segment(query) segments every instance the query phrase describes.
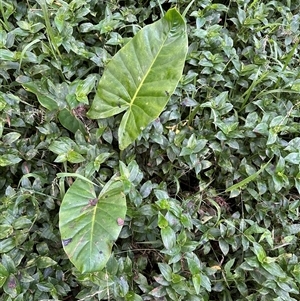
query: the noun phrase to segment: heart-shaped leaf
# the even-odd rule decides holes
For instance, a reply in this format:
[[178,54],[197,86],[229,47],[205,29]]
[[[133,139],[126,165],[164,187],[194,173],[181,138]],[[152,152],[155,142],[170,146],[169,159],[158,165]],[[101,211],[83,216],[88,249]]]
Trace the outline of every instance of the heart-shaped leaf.
[[91,107],[87,115],[91,118],[97,119],[109,117],[122,112],[126,111],[121,121],[118,134],[120,149],[124,149],[137,138],[143,129],[152,121],[159,116],[175,89],[181,77],[188,47],[187,35],[185,22],[179,12],[175,9],[170,9],[163,18],[156,22],[143,28],[117,53],[109,63],[100,80],[95,98]]
[[81,273],[98,271],[104,268],[111,254],[112,247],[113,243],[118,237],[122,227],[126,212],[126,199],[123,193],[123,182],[112,180],[104,186],[99,196],[96,197],[93,185],[88,182],[78,178],[69,189],[65,195],[62,202],[59,215],[59,226],[61,234],[63,247],[70,260]]

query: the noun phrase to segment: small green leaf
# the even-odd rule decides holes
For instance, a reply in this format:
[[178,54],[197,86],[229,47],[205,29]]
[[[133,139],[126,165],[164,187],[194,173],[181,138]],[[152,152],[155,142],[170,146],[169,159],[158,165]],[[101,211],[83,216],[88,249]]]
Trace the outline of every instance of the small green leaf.
[[195,255],[193,259],[191,258],[187,258],[188,267],[192,275],[194,275],[199,274],[201,270],[200,269],[200,262],[199,260]]
[[277,131],[276,131],[272,128],[270,129],[269,130],[268,135],[268,139],[266,144],[269,145],[274,144],[276,142],[278,135]]
[[67,153],[68,151],[76,147],[76,143],[74,141],[67,137],[61,137],[60,139],[52,142],[49,146],[49,151],[50,149],[53,153],[58,154],[58,155]]
[[252,256],[254,257],[249,257],[245,258],[245,260],[250,267],[255,268],[259,268],[260,266],[259,262],[256,256]]
[[299,164],[300,162],[300,152],[294,152],[289,154],[284,158],[285,160],[286,161],[293,164]]
[[267,123],[259,123],[253,130],[254,133],[259,133],[257,134],[265,135],[267,136],[269,132],[268,125]]
[[225,256],[228,254],[229,250],[229,244],[225,241],[222,239],[220,239],[219,242],[219,246],[222,252]]
[[186,279],[182,276],[178,274],[174,273],[172,273],[171,282],[177,284],[175,283],[179,283],[185,280]]
[[61,137],[60,139],[52,142],[49,146],[49,151],[50,149],[53,153],[58,154],[58,156],[55,160],[55,162],[63,162],[68,161],[72,163],[80,163],[86,160],[85,159],[78,151],[80,149],[74,141],[67,137]]
[[158,268],[159,266],[160,271],[165,279],[169,282],[171,282],[172,278],[172,270],[168,264],[160,263],[158,263]]
[[286,274],[278,264],[274,262],[263,262],[262,265],[262,267],[272,275],[278,277],[282,278],[286,277]]
[[155,288],[148,293],[156,298],[161,298],[167,294],[166,289],[166,288],[162,286],[159,286]]
[[97,168],[99,168],[103,162],[104,163],[111,155],[112,157],[113,153],[104,152],[106,153],[102,153],[100,154],[95,158],[94,165]]
[[13,225],[14,229],[19,229],[28,228],[32,225],[32,221],[25,217],[21,217],[17,219],[13,222]]
[[0,289],[6,281],[6,280],[9,275],[9,273],[4,266],[0,263]]
[[80,154],[73,150],[69,150],[67,154],[66,153],[66,158],[69,162],[74,164],[84,162],[85,160],[85,158]]
[[53,288],[53,284],[49,283],[41,282],[42,283],[37,283],[36,285],[39,290],[39,291],[44,292],[50,292]]
[[235,284],[236,282],[236,286],[239,291],[243,297],[247,297],[249,295],[248,288],[245,282],[241,281],[236,281]]
[[150,181],[145,182],[142,186],[141,185],[140,191],[142,198],[147,198],[150,194],[152,190],[153,186],[152,182]]
[[9,50],[5,49],[1,49],[0,58],[1,60],[8,61],[15,61],[16,59],[16,57],[15,52],[13,52]]
[[93,74],[89,75],[88,76],[85,80],[81,80],[77,85],[75,94],[77,99],[80,103],[89,104],[89,102],[87,96],[92,90],[94,88],[97,77]]
[[176,235],[173,229],[169,226],[166,227],[161,229],[161,235],[163,243],[166,249],[170,249],[174,247],[176,243]]
[[56,27],[60,33],[62,32],[64,27],[66,15],[66,9],[65,7],[61,7],[57,12],[54,19],[54,24],[55,22]]
[[9,238],[1,240],[0,243],[0,253],[4,253],[8,252],[14,248],[15,248],[16,245],[15,240],[14,238],[10,237]]
[[63,109],[58,113],[58,117],[60,122],[63,126],[74,134],[79,130],[83,133],[86,133],[86,131],[83,123],[77,118],[67,109]]
[[57,264],[58,263],[49,257],[43,256],[39,256],[41,257],[37,258],[36,263],[38,268],[43,269]]
[[0,166],[9,166],[19,163],[19,162],[23,160],[22,159],[15,155],[11,154],[4,154],[6,155],[1,155],[0,158]]
[[162,229],[166,228],[168,225],[169,224],[167,220],[164,215],[162,215],[159,211],[158,220],[158,227]]
[[5,284],[3,285],[3,289],[5,293],[9,295],[12,299],[15,299],[17,296],[18,295],[19,283],[15,275],[11,274],[10,274],[6,280]]
[[197,296],[198,294],[199,296],[201,284],[201,278],[200,274],[194,274],[192,277],[193,286],[194,286]]
[[38,81],[34,82],[30,82],[24,83],[21,85],[28,91],[36,95],[37,98],[41,105],[51,111],[54,110],[59,109],[61,104],[59,104],[55,96],[51,94],[42,82]]
[[255,254],[256,255],[258,260],[260,263],[264,262],[264,261],[266,257],[266,253],[262,246],[259,244],[255,242],[253,242],[253,250]]
[[59,155],[58,155],[56,159],[53,161],[57,163],[63,162],[66,162],[67,160],[67,153],[63,153]]
[[200,276],[201,282],[201,286],[207,290],[209,293],[211,290],[211,283],[209,278],[205,275],[201,273],[200,275],[202,276]]
[[141,297],[133,292],[131,291],[127,293],[125,297],[125,301],[143,301],[142,297]]
[[270,128],[276,127],[278,126],[285,125],[287,120],[286,116],[276,116],[276,117],[272,119],[269,126],[270,126]]
[[9,255],[5,254],[3,254],[2,257],[2,263],[6,270],[11,274],[15,273],[16,271],[16,266],[14,261]]
[[234,258],[230,260],[225,264],[224,268],[224,272],[225,270],[226,275],[231,275],[232,273],[231,274],[231,269],[235,261],[235,258]]
[[128,283],[124,277],[120,277],[117,281],[117,286],[118,292],[121,297],[126,297],[124,296],[128,293],[129,287]]
[[13,233],[13,229],[12,225],[7,224],[3,224],[1,225],[0,226],[0,239],[2,239],[6,238]]
[[21,135],[20,133],[12,132],[7,134],[2,137],[2,140],[4,144],[10,145],[17,140],[18,140],[18,139]]

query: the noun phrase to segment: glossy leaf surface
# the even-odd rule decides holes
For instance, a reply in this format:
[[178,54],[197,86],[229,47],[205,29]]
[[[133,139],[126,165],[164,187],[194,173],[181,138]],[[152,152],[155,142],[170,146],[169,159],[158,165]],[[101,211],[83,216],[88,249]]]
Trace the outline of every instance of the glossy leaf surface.
[[97,271],[103,269],[111,254],[112,245],[119,235],[123,224],[119,221],[124,220],[126,212],[126,202],[125,195],[122,193],[123,189],[123,184],[119,181],[108,182],[104,187],[97,198],[92,184],[78,178],[67,192],[62,202],[60,210],[60,229],[63,247],[69,258],[79,271],[83,273]]
[[143,129],[161,113],[180,80],[184,65],[188,46],[187,41],[186,24],[182,17],[176,9],[170,9],[161,20],[145,27],[137,33],[135,37],[120,50],[109,63],[99,83],[96,96],[87,116],[96,119],[109,117],[125,111],[118,130],[119,145],[120,149],[124,149],[137,138]]

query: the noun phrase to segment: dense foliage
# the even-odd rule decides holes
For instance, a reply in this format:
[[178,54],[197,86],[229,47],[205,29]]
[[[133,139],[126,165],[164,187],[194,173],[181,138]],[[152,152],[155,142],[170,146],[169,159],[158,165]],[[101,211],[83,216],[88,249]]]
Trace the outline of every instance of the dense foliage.
[[[1,256],[0,271],[1,300],[176,300],[213,301],[300,300],[300,270],[298,237],[300,232],[299,207],[300,176],[299,97],[300,88],[299,69],[299,27],[300,5],[296,1],[234,0],[230,1],[196,0],[107,1],[91,0],[56,1],[48,0],[27,1],[3,0],[0,4],[1,21],[0,28],[0,249]],[[189,38],[189,48],[183,76],[161,115],[145,129],[135,142],[121,151],[118,145],[118,130],[122,115],[93,120],[85,116],[94,98],[97,85],[109,61],[141,28],[158,20],[172,6],[185,15]],[[102,187],[114,176],[121,174],[127,177],[126,187],[127,213],[120,236],[113,247],[113,253],[103,271],[81,274],[70,262],[63,250],[58,225],[58,214],[61,202],[75,178],[72,173],[79,174]]]

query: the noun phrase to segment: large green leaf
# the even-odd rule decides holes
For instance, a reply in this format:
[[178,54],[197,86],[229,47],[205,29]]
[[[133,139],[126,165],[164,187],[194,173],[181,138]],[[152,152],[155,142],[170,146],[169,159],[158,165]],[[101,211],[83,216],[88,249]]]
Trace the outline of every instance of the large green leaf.
[[118,237],[122,227],[126,212],[126,199],[123,193],[123,183],[120,181],[111,181],[106,184],[98,197],[96,197],[93,185],[88,182],[78,178],[69,189],[65,195],[60,208],[59,219],[59,225],[64,249],[69,258],[78,270],[84,273],[89,272],[98,271],[104,268],[111,254],[112,246],[114,242]]
[[156,22],[145,27],[137,33],[135,37],[122,48],[113,58],[109,63],[100,80],[95,98],[87,116],[96,119],[109,117],[122,112],[126,111],[122,119],[119,129],[118,136],[120,149],[124,149],[137,138],[143,129],[161,113],[181,78],[188,46],[186,27],[185,22],[179,12],[175,9],[170,9],[163,18]]

